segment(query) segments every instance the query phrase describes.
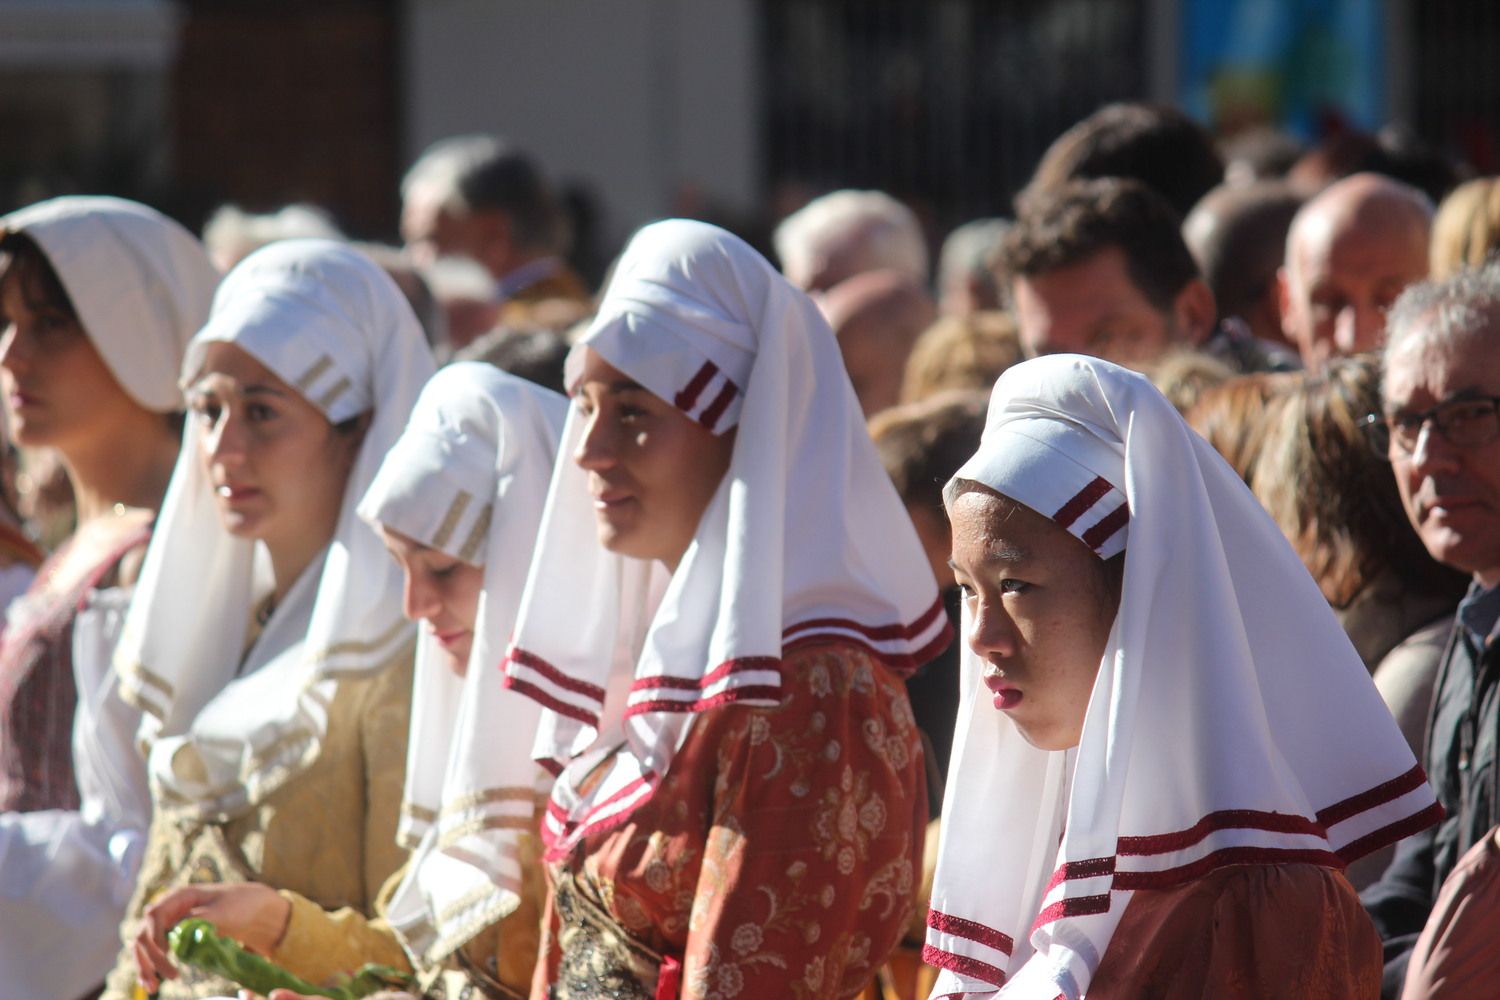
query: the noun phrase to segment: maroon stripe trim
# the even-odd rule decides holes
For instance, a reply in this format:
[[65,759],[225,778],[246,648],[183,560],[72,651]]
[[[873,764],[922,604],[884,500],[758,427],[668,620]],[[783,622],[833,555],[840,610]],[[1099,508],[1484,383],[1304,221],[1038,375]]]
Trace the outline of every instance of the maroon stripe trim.
[[1136,856],[1160,854],[1183,850],[1204,840],[1209,834],[1229,829],[1251,829],[1279,833],[1298,834],[1326,838],[1326,828],[1299,815],[1249,810],[1221,810],[1205,816],[1188,829],[1159,835],[1119,837],[1117,851],[1119,855]]
[[770,705],[780,705],[783,693],[779,687],[748,685],[726,691],[711,697],[690,702],[667,699],[655,700],[634,704],[627,708],[623,717],[628,719],[649,712],[700,712],[723,704],[754,699],[762,701]]
[[944,622],[943,629],[930,643],[913,653],[890,653],[844,634],[814,634],[802,637],[785,644],[783,650],[784,654],[805,647],[822,643],[844,643],[858,647],[899,675],[904,677],[929,662],[943,650],[953,639],[954,631],[950,623]]
[[[642,805],[649,800],[656,790],[655,775],[637,779],[608,799],[596,805],[576,824],[568,823],[560,836],[549,839],[544,827],[544,860],[556,862],[569,856],[574,845],[586,837],[608,831],[623,824]],[[643,785],[647,785],[648,793],[628,809],[590,824],[589,819],[622,798],[635,793]]]
[[710,431],[714,431],[717,423],[738,391],[737,387],[726,378],[721,390],[712,402],[699,417],[699,422]]
[[914,638],[930,627],[934,619],[944,611],[940,594],[932,605],[910,624],[892,624],[880,626],[867,626],[850,619],[833,617],[812,619],[796,623],[784,629],[783,638],[787,639],[801,632],[817,629],[838,628],[856,632],[870,639],[878,641]]
[[1128,523],[1129,517],[1128,504],[1123,503],[1113,511],[1087,530],[1082,537],[1085,544],[1096,551],[1107,540]]
[[998,988],[1004,984],[1006,977],[1005,973],[996,966],[965,956],[955,954],[938,948],[927,943],[922,950],[922,960],[925,964],[981,980]]
[[1115,857],[1106,857],[1074,862],[1066,862],[1055,870],[1044,891],[1044,895],[1064,881],[1112,875],[1115,871]]
[[1053,520],[1063,528],[1068,528],[1089,509],[1113,489],[1113,485],[1102,477],[1096,477],[1053,515]]
[[1421,765],[1415,765],[1409,771],[1396,778],[1375,787],[1365,792],[1347,798],[1318,812],[1317,819],[1326,826],[1332,826],[1360,813],[1395,799],[1411,791],[1427,780]]
[[726,661],[700,679],[685,678],[666,675],[653,675],[635,680],[631,686],[631,691],[659,689],[702,689],[733,673],[749,670],[761,670],[780,669],[781,660],[777,657],[760,656],[735,658]]
[[1110,906],[1110,895],[1106,894],[1084,896],[1060,900],[1044,908],[1038,915],[1032,926],[1032,932],[1058,919],[1097,914],[1107,912]]
[[539,673],[551,683],[562,689],[587,697],[603,705],[605,693],[603,689],[581,680],[569,676],[540,657],[528,651],[512,646],[507,654],[505,663],[516,662]]
[[1013,939],[1002,932],[975,921],[949,915],[930,908],[927,919],[927,926],[943,933],[973,941],[1002,952],[1008,956],[1012,954],[1014,945]]
[[674,405],[685,412],[691,411],[697,403],[698,397],[718,371],[716,365],[710,361],[706,361],[703,365],[683,389],[674,397]]
[[1325,850],[1241,846],[1221,849],[1195,861],[1175,868],[1144,872],[1117,870],[1115,877],[1115,888],[1122,891],[1164,889],[1197,879],[1219,868],[1247,864],[1281,864],[1304,863],[1341,870],[1345,865],[1337,855]]
[[1411,835],[1441,821],[1446,813],[1440,803],[1434,802],[1424,810],[1397,822],[1390,824],[1352,842],[1337,852],[1343,863],[1348,864],[1380,848]]
[[542,689],[528,682],[507,674],[502,681],[503,686],[532,699],[546,708],[594,728],[598,727],[598,717],[585,710],[556,698]]

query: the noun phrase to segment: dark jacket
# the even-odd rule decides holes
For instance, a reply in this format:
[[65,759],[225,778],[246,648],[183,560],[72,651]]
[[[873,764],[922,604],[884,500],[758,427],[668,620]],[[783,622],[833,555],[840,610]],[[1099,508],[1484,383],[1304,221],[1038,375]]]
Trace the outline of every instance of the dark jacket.
[[1500,625],[1480,644],[1467,628],[1454,628],[1442,660],[1427,735],[1428,775],[1446,815],[1440,823],[1400,843],[1385,875],[1362,894],[1362,899],[1384,941],[1386,965],[1381,997],[1395,999],[1400,993],[1410,952],[1431,910],[1439,888],[1465,852],[1500,823],[1500,655]]

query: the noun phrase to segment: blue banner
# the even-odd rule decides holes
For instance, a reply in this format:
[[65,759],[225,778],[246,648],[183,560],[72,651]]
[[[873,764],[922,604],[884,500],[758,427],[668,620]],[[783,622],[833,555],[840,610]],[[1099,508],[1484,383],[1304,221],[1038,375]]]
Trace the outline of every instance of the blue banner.
[[1305,138],[1321,133],[1328,124],[1337,122],[1368,130],[1378,128],[1386,120],[1384,3],[1379,0],[1181,0],[1179,100],[1190,114],[1227,134],[1256,123],[1279,127]]

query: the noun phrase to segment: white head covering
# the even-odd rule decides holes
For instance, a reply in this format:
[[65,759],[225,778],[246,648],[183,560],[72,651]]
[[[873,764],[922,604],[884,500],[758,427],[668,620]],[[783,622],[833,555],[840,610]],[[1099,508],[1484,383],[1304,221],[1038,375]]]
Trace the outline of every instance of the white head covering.
[[206,345],[221,341],[239,346],[311,402],[335,425],[365,412],[373,414],[346,486],[340,517],[324,557],[314,561],[285,595],[241,665],[264,546],[230,536],[222,527],[202,460],[199,424],[191,419],[116,655],[124,697],[145,710],[141,732],[159,805],[210,817],[231,816],[252,806],[310,765],[318,755],[337,678],[385,666],[410,638],[412,628],[401,615],[402,576],[375,535],[353,513],[388,448],[397,439],[433,363],[418,323],[396,285],[375,264],[345,245],[321,240],[292,240],[270,245],[246,258],[222,282],[207,326],[191,341],[184,367],[185,379],[196,377]]
[[114,197],[66,196],[38,203],[0,218],[0,231],[27,234],[42,250],[67,293],[87,335],[117,381],[134,400],[147,409],[162,412],[181,410],[184,402],[177,381],[185,345],[205,320],[219,275],[198,240],[182,226],[147,206]]
[[586,348],[717,434],[738,427],[730,466],[670,581],[661,564],[615,556],[598,545],[586,474],[572,460],[586,423],[575,407],[569,417],[513,646],[506,660],[507,684],[547,705],[537,743],[537,758],[558,771],[597,743],[600,754],[625,739],[620,761],[586,798],[575,795],[575,776],[591,767],[591,754],[561,775],[542,833],[553,857],[587,833],[621,821],[653,792],[699,712],[730,702],[779,705],[784,651],[831,638],[864,646],[898,672],[916,668],[944,648],[951,634],[933,578],[906,513],[876,456],[831,332],[812,302],[738,238],[707,224],[676,220],[649,225],[636,235],[622,257],[594,324],[569,359],[569,383],[575,385]]
[[1106,558],[1127,548],[1121,601],[1075,751],[1047,752],[1031,747],[980,691],[983,660],[964,650],[962,696],[924,959],[943,970],[932,996],[992,995],[1008,981],[1002,995],[1046,998],[1083,996],[1132,892],[1177,886],[1232,864],[1312,863],[1334,868],[1429,825],[1442,815],[1431,790],[1353,649],[1299,559],[1238,477],[1143,377],[1092,357],[1050,356],[1010,369],[995,386],[982,446],[947,486],[950,506],[958,479],[978,482],[1051,518]]
[[406,877],[390,901],[387,916],[418,963],[434,966],[479,931],[516,909],[521,895],[521,834],[535,831],[538,791],[551,781],[530,757],[541,706],[504,688],[499,666],[516,618],[567,409],[564,398],[484,363],[452,364],[434,375],[418,400],[407,429],[388,454],[359,508],[360,516],[467,563],[484,566],[484,580],[466,675],[455,675],[428,629],[419,636],[405,790],[398,840],[417,850]]

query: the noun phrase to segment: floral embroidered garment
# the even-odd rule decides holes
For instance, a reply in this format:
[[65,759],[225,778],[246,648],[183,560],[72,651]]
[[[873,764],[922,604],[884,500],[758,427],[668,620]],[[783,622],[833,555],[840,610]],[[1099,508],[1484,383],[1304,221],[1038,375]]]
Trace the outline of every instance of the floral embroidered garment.
[[[691,1000],[776,997],[829,998],[857,996],[900,936],[908,919],[920,861],[926,806],[920,739],[901,680],[861,647],[832,641],[804,647],[784,657],[783,702],[779,707],[724,706],[701,714],[655,794],[617,827],[588,835],[566,859],[553,865],[534,1000],[673,996]],[[619,757],[616,753],[586,780],[599,781]]]

